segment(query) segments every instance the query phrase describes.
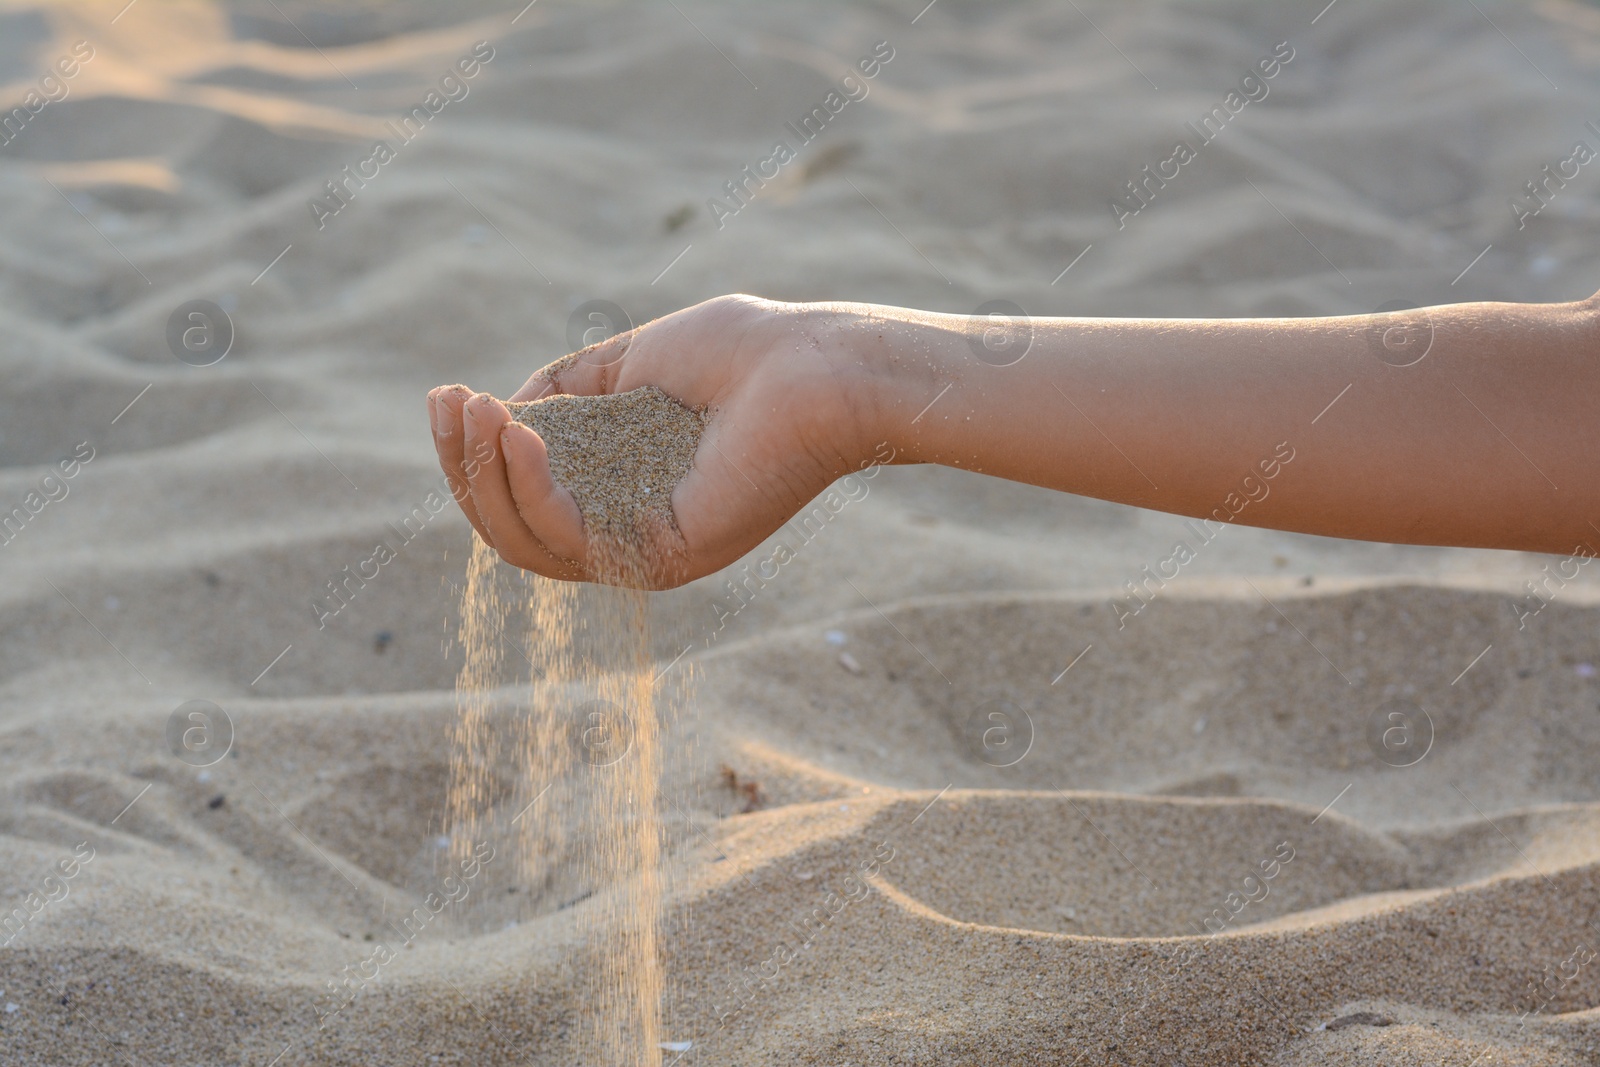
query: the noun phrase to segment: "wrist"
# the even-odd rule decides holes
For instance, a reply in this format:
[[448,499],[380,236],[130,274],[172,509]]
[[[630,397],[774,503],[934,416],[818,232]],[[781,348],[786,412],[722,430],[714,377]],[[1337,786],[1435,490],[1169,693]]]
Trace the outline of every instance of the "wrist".
[[874,305],[842,303],[814,303],[785,305],[809,343],[821,351],[838,386],[832,423],[850,444],[849,453],[859,465],[941,462],[953,444],[951,419],[939,409],[959,390],[958,383],[964,374],[966,317]]

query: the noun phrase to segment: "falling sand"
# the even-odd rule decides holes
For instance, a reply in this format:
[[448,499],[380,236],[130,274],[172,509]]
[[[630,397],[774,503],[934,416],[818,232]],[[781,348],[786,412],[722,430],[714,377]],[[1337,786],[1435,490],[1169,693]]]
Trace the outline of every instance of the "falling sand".
[[[492,691],[500,675],[508,612],[493,550],[476,538],[463,592],[459,638],[466,654],[457,685],[459,715],[453,756],[450,804],[452,850],[462,858],[488,835],[517,842],[517,859],[527,885],[548,887],[567,848],[580,851],[593,900],[579,914],[588,925],[590,954],[583,962],[591,1008],[583,1063],[631,1066],[661,1062],[661,996],[658,933],[662,900],[660,794],[660,696],[653,676],[644,585],[644,544],[663,523],[674,526],[670,494],[690,468],[706,418],[651,387],[607,397],[558,396],[510,407],[517,420],[533,427],[545,441],[553,474],[572,493],[583,516],[591,550],[587,566],[600,585],[585,587],[526,574],[531,679],[525,711],[507,730],[494,724]],[[493,770],[503,745],[514,747],[521,772],[511,804],[495,804]],[[493,813],[508,808],[515,813],[505,820]]]

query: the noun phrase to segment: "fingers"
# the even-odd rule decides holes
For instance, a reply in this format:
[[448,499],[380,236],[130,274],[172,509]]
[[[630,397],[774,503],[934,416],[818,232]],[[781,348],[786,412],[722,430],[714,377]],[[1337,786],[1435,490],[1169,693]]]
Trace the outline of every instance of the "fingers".
[[454,498],[479,535],[487,542],[488,533],[473,503],[469,489],[462,422],[464,402],[473,394],[463,384],[437,388],[429,393],[429,410],[435,445],[440,464]]
[[572,579],[582,577],[582,568],[571,560],[553,552],[534,534],[523,520],[510,490],[505,462],[500,446],[502,431],[511,420],[510,413],[501,402],[486,394],[477,394],[466,401],[462,409],[463,451],[473,462],[464,468],[472,504],[483,528],[485,538],[508,563],[552,577]]
[[563,361],[559,360],[536,372],[509,398],[509,402],[521,402],[538,400],[562,392],[557,379],[560,365]]
[[524,523],[546,547],[558,555],[571,559],[583,559],[587,554],[587,542],[581,513],[571,493],[555,481],[549,466],[546,446],[536,432],[521,423],[509,422],[501,430],[501,443],[511,496]]
[[[574,501],[551,477],[543,444],[531,430],[511,422],[507,409],[487,394],[476,396],[463,385],[435,388],[428,397],[437,454],[455,499],[479,535],[508,562],[553,578],[582,579],[582,569],[571,562],[585,556],[582,522]],[[520,429],[533,439],[532,445],[512,434],[517,457],[516,477],[529,483],[518,491],[522,501],[513,498],[499,444],[502,429]],[[536,525],[560,546],[552,550],[531,530]],[[523,521],[525,514],[536,522]]]
[[532,401],[557,393],[577,395],[602,395],[613,391],[622,363],[638,331],[636,329],[558,359],[535,373],[510,399],[514,401]]

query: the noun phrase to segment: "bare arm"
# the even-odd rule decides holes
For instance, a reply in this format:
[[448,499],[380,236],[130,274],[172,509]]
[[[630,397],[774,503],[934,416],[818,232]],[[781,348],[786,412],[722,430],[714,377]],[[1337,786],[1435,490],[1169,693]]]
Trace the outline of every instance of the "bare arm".
[[999,324],[983,359],[975,355],[969,318],[858,305],[814,309],[847,341],[878,399],[875,418],[903,462],[940,462],[1048,487],[1190,516],[1231,516],[1249,525],[1368,540],[1570,553],[1579,541],[1600,542],[1600,300],[1548,305],[1460,304],[1385,315],[1269,320],[1034,319],[1031,347],[1019,362],[1002,367],[1027,341],[1027,328]]
[[[713,415],[691,472],[672,495],[681,538],[660,547],[653,585],[675,585],[721,568],[760,543],[835,479],[891,454],[895,463],[941,463],[1061,490],[1196,517],[1347,538],[1569,553],[1581,542],[1600,547],[1600,297],[1565,305],[1459,304],[1385,315],[1265,320],[1036,319],[1020,325],[865,304],[783,304],[746,297],[724,297],[675,313],[608,342],[556,371],[538,371],[513,398],[616,392],[651,384]],[[458,499],[478,530],[511,562],[559,578],[587,577],[583,523],[568,493],[551,479],[542,443],[494,398],[456,386],[434,390],[429,399],[441,462],[459,486]]]

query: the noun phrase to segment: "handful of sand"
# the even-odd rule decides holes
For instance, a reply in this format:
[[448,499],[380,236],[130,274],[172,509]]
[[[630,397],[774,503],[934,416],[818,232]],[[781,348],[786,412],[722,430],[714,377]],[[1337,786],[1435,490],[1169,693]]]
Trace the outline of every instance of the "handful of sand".
[[546,443],[553,477],[573,494],[590,537],[599,536],[634,543],[660,520],[677,528],[671,505],[672,490],[691,468],[698,443],[709,417],[689,408],[651,385],[623,393],[597,396],[556,395],[537,401],[507,404],[515,420],[534,429]]

